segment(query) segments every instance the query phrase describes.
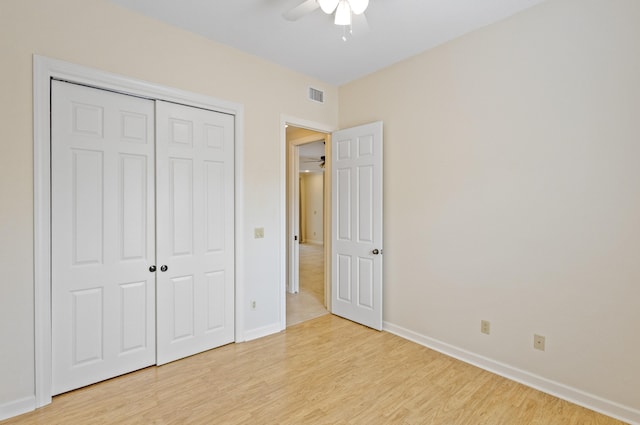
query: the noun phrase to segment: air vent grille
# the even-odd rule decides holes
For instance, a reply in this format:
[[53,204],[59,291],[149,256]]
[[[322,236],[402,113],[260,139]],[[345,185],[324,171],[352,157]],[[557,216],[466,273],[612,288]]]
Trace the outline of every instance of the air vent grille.
[[320,90],[316,89],[312,87],[309,87],[308,95],[310,100],[320,103],[324,103],[324,92]]

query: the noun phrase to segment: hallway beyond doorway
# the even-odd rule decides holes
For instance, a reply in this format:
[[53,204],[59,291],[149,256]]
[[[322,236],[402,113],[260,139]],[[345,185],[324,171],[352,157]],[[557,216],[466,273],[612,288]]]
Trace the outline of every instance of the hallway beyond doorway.
[[313,244],[299,244],[300,259],[299,263],[300,269],[300,292],[296,294],[287,293],[287,319],[286,321],[287,327],[302,322],[327,314],[328,312],[324,306],[324,268],[323,245]]

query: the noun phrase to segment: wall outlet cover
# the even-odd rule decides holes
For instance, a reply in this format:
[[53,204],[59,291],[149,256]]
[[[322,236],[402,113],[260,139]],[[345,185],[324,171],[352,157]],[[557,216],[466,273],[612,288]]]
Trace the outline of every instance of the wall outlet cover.
[[490,334],[490,322],[486,320],[481,320],[481,333],[486,334]]
[[534,335],[534,342],[533,347],[538,350],[545,351],[545,337],[541,335],[535,334]]

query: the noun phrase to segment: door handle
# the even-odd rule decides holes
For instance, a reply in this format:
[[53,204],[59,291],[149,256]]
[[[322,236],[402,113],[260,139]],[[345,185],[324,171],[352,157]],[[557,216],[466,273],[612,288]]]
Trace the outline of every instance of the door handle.
[[376,248],[374,249],[373,249],[371,253],[374,255],[376,255],[380,254],[380,251]]
[[153,272],[152,273],[156,271],[156,267],[157,266],[153,265],[149,267],[149,272]]
[[162,272],[166,272],[168,270],[168,266],[166,265],[162,265],[160,269]]

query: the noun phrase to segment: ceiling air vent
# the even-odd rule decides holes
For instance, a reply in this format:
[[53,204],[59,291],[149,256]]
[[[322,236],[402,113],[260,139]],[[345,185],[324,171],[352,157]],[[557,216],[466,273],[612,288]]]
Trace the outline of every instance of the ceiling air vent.
[[320,103],[324,103],[324,92],[320,90],[313,88],[314,87],[309,87],[308,96],[310,100]]

